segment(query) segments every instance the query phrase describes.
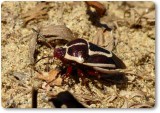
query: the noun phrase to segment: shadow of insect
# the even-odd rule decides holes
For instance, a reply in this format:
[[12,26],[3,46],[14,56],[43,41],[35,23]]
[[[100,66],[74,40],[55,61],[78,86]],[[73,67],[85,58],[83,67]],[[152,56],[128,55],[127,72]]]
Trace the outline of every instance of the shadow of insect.
[[61,108],[62,106],[63,105],[64,105],[68,108],[85,108],[85,106],[78,101],[70,92],[66,91],[62,92],[59,93],[59,94],[55,96],[50,99],[49,98],[49,102],[50,102],[57,108]]

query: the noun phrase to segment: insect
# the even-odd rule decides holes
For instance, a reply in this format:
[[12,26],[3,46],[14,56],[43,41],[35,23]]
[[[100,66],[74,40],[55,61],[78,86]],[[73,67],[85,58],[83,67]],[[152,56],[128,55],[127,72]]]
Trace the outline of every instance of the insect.
[[80,38],[68,42],[64,47],[55,48],[54,53],[54,57],[62,61],[63,64],[67,67],[67,71],[66,72],[65,77],[67,77],[72,74],[73,71],[76,70],[78,75],[81,79],[84,79],[86,75],[87,76],[99,76],[100,73],[107,73],[114,72],[115,69],[125,69],[126,67],[124,63],[112,52],[102,48],[84,39]]

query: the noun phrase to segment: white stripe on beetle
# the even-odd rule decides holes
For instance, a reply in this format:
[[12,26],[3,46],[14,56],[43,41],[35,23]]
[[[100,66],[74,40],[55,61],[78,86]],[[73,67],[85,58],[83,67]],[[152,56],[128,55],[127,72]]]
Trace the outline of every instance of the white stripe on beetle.
[[114,64],[106,64],[94,63],[83,63],[84,65],[96,67],[103,67],[116,68],[116,65]]
[[107,57],[112,57],[112,53],[110,51],[110,54],[108,54],[103,52],[95,51],[91,51],[89,48],[89,53],[90,57],[92,55],[97,55],[95,54],[102,55],[103,55]]
[[[84,58],[82,58],[82,56],[77,57],[69,55],[68,52],[68,48],[71,47],[78,45],[86,45],[86,43],[79,42],[81,43],[76,43],[69,46],[65,45],[64,48],[66,48],[66,53],[64,57],[65,58],[69,60],[72,60],[82,64],[84,62]],[[90,48],[89,50],[90,46],[88,41],[84,39],[87,43],[88,44],[89,53],[87,53],[91,56],[92,55],[98,54],[99,55],[103,55],[107,57],[112,57],[112,52],[109,53],[111,54],[108,54],[103,52],[95,51],[91,51]],[[97,66],[101,65],[102,68],[102,66],[107,67],[113,67],[114,69],[115,65],[113,64],[98,64],[100,65],[93,63],[85,63],[85,65],[92,66]]]
[[75,61],[81,64],[85,61],[84,60],[81,56],[77,57],[72,56],[68,54],[65,54],[64,58],[68,59],[69,60]]
[[[68,54],[68,47],[66,45],[66,52],[64,58],[66,58],[66,59],[75,61],[81,64],[82,63],[84,62],[84,58],[81,56],[77,56],[79,57],[72,56]],[[79,44],[82,45],[84,45],[84,43]],[[77,45],[78,45],[78,44],[77,43]],[[71,46],[70,45],[70,47],[71,47]]]
[[65,45],[64,48],[67,48],[78,45],[87,45],[84,43],[75,43],[77,44],[73,44],[69,46]]
[[[88,44],[89,51],[89,55],[93,55],[98,54],[99,55],[103,55],[107,57],[112,57],[112,52],[108,51],[111,53],[109,54],[103,52],[97,51],[91,51],[90,49],[90,45],[88,41],[86,41]],[[102,48],[102,47],[101,46],[101,48]]]
[[[98,54],[99,55],[103,55],[107,57],[112,57],[112,54],[109,50],[110,54],[108,54],[103,52],[97,51],[91,51],[90,48],[89,50],[90,46],[88,41],[84,39],[87,43],[88,46],[89,52],[88,54],[91,56],[92,55]],[[65,48],[67,48],[77,45],[86,45],[86,44],[81,42],[79,43],[73,44],[69,46],[65,46]]]
[[121,70],[122,69],[106,69],[98,67],[94,67],[92,68],[100,72],[108,74],[115,74],[122,73]]

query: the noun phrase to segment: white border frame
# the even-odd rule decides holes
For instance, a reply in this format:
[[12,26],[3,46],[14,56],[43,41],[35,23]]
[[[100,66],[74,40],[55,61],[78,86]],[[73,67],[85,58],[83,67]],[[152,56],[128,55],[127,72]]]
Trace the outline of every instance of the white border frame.
[[[123,111],[135,113],[141,113],[143,112],[148,113],[152,112],[156,113],[156,112],[160,111],[160,105],[159,107],[160,98],[158,98],[159,92],[158,86],[160,86],[160,82],[158,82],[159,80],[159,75],[160,71],[157,69],[159,69],[159,65],[158,62],[160,62],[160,56],[159,51],[160,45],[159,47],[160,41],[159,43],[160,33],[159,25],[160,21],[160,16],[159,12],[160,8],[160,1],[158,0],[139,0],[142,1],[153,1],[155,3],[156,9],[156,41],[155,39],[156,47],[156,56],[155,54],[156,60],[155,59],[156,67],[156,86],[155,84],[156,90],[156,94],[155,101],[156,99],[155,106],[152,108],[136,109],[116,109],[118,108],[110,109],[18,109],[14,108],[8,109],[2,107],[1,102],[1,92],[0,95],[0,112],[3,113],[9,112],[12,113],[14,112],[23,113],[21,112],[26,113],[30,111],[30,112],[39,113],[49,112],[51,113],[56,112],[65,113],[66,111],[66,110],[70,113],[88,112],[103,112],[103,113],[107,112],[111,112],[122,113]],[[112,1],[130,1],[128,0],[109,0]],[[60,1],[74,1],[72,0],[59,0]],[[41,0],[27,0],[29,1],[39,1]],[[94,0],[97,1],[108,1],[106,0]],[[75,1],[83,1],[85,0],[73,0]],[[138,0],[129,0],[132,1],[140,1]],[[3,1],[0,0],[1,5]],[[1,55],[1,48],[0,50],[0,57]],[[13,1],[11,0],[6,0],[9,1]],[[90,1],[94,1],[92,0],[87,0]],[[0,64],[0,69],[1,69],[1,65]],[[58,0],[54,0],[54,1],[58,1]],[[1,33],[0,31],[0,35],[1,37]],[[1,45],[1,41],[0,39],[0,43]],[[1,80],[0,78],[0,82],[1,84]],[[0,88],[1,90],[1,86],[0,84]],[[19,0],[14,0],[17,1]],[[45,0],[48,1],[50,0]],[[0,61],[1,63],[1,58]],[[0,14],[1,17],[1,13]],[[0,24],[1,26],[1,22]],[[0,10],[1,11],[1,8]],[[1,21],[1,18],[0,19]],[[1,73],[1,70],[0,71]]]

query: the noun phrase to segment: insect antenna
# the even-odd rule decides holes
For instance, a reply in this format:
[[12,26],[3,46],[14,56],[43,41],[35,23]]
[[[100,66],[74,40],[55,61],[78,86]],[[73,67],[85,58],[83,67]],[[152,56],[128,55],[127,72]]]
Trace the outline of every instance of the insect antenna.
[[44,36],[38,31],[33,28],[32,29],[33,31],[37,33],[38,37],[40,36],[43,40],[45,44],[46,44],[52,49],[53,49],[52,45],[49,43],[47,41],[45,37],[46,36]]
[[[37,29],[32,28],[33,32],[37,33],[37,40],[40,36],[42,39],[42,41],[52,49],[54,49],[50,43],[48,43],[45,37],[46,36],[43,36],[40,32],[40,31],[35,30]],[[34,67],[37,63],[43,59],[48,58],[48,61],[49,62],[49,59],[52,59],[53,57],[53,55],[51,56],[48,55],[48,56],[43,57],[34,62],[32,66]],[[50,66],[46,66],[48,67]],[[48,68],[48,69],[49,69],[50,68]],[[49,63],[48,63],[48,64],[49,64]]]
[[35,65],[36,64],[43,59],[50,58],[50,59],[54,56],[47,56],[43,57],[37,60],[34,64]]

